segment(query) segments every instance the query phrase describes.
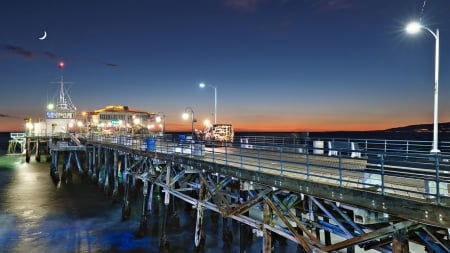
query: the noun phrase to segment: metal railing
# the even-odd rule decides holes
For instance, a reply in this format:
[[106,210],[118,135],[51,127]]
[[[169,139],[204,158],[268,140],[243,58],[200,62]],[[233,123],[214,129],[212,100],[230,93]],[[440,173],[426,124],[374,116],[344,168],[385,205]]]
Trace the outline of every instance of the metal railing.
[[364,191],[371,191],[383,195],[395,195],[400,197],[421,200],[438,204],[449,203],[450,167],[450,143],[440,142],[441,153],[430,153],[431,141],[401,140],[358,139],[343,139],[333,138],[309,139],[262,136],[243,136],[236,138],[235,142],[224,145],[217,145],[200,141],[182,140],[170,135],[153,137],[141,135],[126,136],[118,135],[88,135],[87,140],[124,146],[136,150],[172,154],[234,167],[240,170],[253,170],[268,174],[295,178],[343,187],[359,188]]

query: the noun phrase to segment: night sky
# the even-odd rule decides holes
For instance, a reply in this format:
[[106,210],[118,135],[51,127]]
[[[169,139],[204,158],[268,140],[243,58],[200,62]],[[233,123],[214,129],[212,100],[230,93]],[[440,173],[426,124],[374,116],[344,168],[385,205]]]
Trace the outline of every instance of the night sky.
[[[236,131],[300,131],[375,130],[414,124],[433,123],[433,99],[435,39],[426,29],[415,35],[405,33],[405,25],[412,20],[419,20],[434,32],[440,30],[439,122],[450,122],[450,0],[286,0],[166,0],[98,1],[88,0],[66,1],[3,1],[0,10],[0,86],[0,131],[24,130],[24,118],[44,119],[46,105],[55,95],[60,74],[57,62],[64,61],[66,66],[62,71],[73,102],[80,111],[92,111],[108,105],[126,105],[140,110],[166,114],[166,131],[190,130],[190,123],[183,120],[181,116],[187,106],[193,107],[198,129],[205,119],[214,120],[214,91],[211,87],[199,88],[197,84],[201,82],[218,87],[218,123],[232,123]],[[39,41],[45,30],[49,36]]]

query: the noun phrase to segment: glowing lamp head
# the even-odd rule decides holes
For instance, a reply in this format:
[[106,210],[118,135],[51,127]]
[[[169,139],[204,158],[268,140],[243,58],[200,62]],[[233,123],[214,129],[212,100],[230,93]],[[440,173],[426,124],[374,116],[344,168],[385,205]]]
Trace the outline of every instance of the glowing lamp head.
[[204,88],[206,85],[204,83],[200,83],[199,86],[200,88]]
[[185,120],[187,120],[189,118],[189,114],[185,112],[185,113],[182,114],[182,118]]
[[409,23],[406,27],[406,31],[411,34],[414,34],[420,31],[421,27],[422,27],[420,23],[416,22],[413,22]]
[[61,70],[64,66],[64,62],[61,61],[61,63],[60,61],[58,65],[59,67]]

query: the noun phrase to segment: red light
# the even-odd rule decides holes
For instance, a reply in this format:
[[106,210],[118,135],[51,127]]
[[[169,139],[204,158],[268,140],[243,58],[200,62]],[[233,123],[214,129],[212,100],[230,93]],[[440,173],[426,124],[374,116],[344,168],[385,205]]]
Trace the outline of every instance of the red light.
[[59,62],[59,68],[63,68],[64,66],[64,62],[60,61],[62,62]]

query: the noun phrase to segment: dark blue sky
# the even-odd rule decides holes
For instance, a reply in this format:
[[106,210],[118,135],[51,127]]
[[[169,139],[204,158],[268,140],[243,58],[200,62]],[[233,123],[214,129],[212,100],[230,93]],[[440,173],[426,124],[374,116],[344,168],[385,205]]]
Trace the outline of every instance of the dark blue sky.
[[[0,97],[0,114],[19,117],[0,117],[0,130],[22,129],[24,117],[43,118],[46,104],[54,95],[59,77],[58,61],[65,61],[64,76],[69,85],[72,100],[80,111],[91,111],[111,104],[120,104],[151,112],[165,112],[167,130],[190,129],[190,124],[182,120],[181,115],[187,106],[192,106],[199,125],[207,118],[213,121],[214,103],[213,89],[199,89],[198,82],[204,82],[218,87],[218,123],[232,123],[237,130],[311,131],[328,130],[356,130],[379,129],[419,123],[431,123],[433,115],[434,60],[435,40],[432,35],[424,30],[419,34],[411,35],[404,32],[405,24],[414,19],[422,19],[422,23],[432,30],[440,29],[440,122],[450,122],[450,75],[448,70],[450,62],[450,0],[437,0],[425,1],[359,0],[208,0],[58,1],[10,1],[3,3],[0,12],[1,35],[0,40],[0,82],[2,89]],[[48,32],[48,37],[42,41],[37,38]]]

